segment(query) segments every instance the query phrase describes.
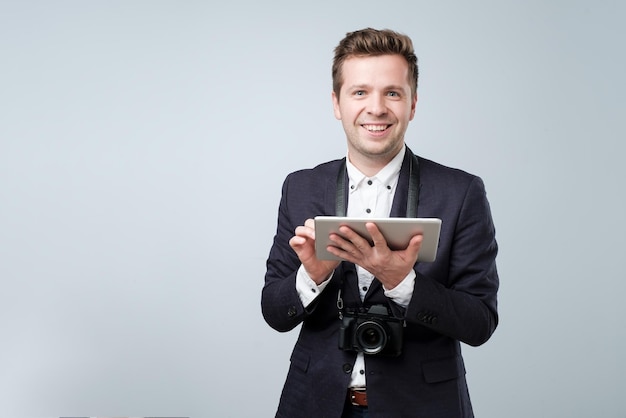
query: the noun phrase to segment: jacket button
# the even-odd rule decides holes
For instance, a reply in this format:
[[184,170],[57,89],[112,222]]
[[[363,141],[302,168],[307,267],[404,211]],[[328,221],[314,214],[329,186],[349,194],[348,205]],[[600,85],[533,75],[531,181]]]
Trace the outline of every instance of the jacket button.
[[287,314],[290,317],[294,317],[297,313],[296,307],[294,306],[293,306],[288,309]]
[[343,365],[343,369],[344,373],[348,374],[352,372],[352,365],[348,363],[346,363]]

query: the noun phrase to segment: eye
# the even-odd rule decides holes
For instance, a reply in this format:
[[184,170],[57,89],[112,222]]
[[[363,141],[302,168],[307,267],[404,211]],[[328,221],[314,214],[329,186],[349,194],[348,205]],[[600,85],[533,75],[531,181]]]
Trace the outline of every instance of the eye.
[[398,97],[399,95],[399,93],[395,91],[391,91],[387,94],[390,96],[394,97]]
[[354,94],[356,96],[363,96],[365,95],[365,91],[361,90],[357,90],[359,91],[355,91]]

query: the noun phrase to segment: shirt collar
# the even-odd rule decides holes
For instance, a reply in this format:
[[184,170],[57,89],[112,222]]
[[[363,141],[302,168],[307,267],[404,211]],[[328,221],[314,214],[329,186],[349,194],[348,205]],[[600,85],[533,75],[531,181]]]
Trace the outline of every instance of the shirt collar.
[[403,146],[396,156],[375,175],[371,177],[367,177],[350,162],[348,154],[346,157],[346,167],[351,191],[357,188],[366,178],[379,180],[383,184],[392,186],[397,180],[406,151],[406,146]]

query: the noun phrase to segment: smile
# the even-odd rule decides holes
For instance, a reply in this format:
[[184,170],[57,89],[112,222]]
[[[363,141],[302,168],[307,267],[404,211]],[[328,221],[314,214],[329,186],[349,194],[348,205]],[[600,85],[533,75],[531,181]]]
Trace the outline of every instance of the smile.
[[360,126],[362,126],[362,127],[370,132],[381,132],[389,128],[392,125],[383,125],[377,124],[373,125],[369,124],[365,124]]

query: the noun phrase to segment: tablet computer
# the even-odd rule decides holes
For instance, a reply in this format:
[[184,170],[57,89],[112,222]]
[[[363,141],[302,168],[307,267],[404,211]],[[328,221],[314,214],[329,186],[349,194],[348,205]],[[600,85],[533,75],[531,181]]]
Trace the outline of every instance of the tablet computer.
[[438,218],[359,218],[328,216],[317,216],[315,219],[316,255],[318,259],[331,260],[337,260],[341,259],[326,251],[327,246],[333,245],[329,238],[330,233],[338,233],[339,226],[346,225],[373,244],[365,225],[367,222],[375,223],[385,238],[390,249],[395,250],[401,250],[406,248],[411,238],[418,234],[423,234],[423,240],[418,256],[418,262],[433,262],[436,257],[442,220]]

